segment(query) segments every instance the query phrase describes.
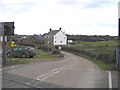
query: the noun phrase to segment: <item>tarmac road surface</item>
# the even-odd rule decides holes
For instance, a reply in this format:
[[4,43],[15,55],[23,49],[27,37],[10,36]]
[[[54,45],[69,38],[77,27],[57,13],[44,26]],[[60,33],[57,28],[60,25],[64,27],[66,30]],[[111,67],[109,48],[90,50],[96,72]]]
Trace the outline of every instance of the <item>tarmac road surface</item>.
[[[117,80],[118,80],[116,71],[111,73],[113,75],[115,75],[110,77],[110,72],[101,70],[97,65],[90,61],[86,59],[79,56],[74,55],[66,52],[61,52],[64,54],[64,58],[58,59],[41,59],[37,60],[36,58],[36,63],[35,63],[20,65],[6,69],[3,70],[3,89],[4,87],[11,88],[22,88],[20,87],[26,88],[30,87],[31,88],[109,88],[111,84],[113,88],[117,88],[118,87],[117,83],[118,84]],[[111,79],[113,83],[114,81],[114,84],[111,83],[110,82]],[[17,85],[15,84],[16,82],[17,84]],[[11,82],[13,83],[8,83]],[[11,84],[13,85],[10,85]]]

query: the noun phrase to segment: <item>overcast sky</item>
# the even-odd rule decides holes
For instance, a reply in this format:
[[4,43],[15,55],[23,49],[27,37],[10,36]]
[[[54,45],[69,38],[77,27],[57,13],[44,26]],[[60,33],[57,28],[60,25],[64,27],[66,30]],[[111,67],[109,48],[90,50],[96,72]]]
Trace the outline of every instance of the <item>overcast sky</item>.
[[43,34],[48,32],[50,27],[51,28],[54,30],[60,29],[58,28],[61,27],[63,31],[65,31],[66,34],[72,34],[91,35],[108,35],[117,36],[118,34],[118,0],[0,0],[0,22],[15,22],[15,33],[18,34],[24,34],[28,35],[39,34]]

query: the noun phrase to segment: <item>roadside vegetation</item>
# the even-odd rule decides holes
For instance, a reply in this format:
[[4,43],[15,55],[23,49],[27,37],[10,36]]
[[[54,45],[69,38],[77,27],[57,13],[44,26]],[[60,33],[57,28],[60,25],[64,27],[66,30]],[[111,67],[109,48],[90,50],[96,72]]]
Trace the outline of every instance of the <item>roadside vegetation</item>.
[[[9,58],[7,57],[7,64],[9,66],[9,65],[17,65],[17,64],[28,64],[28,63],[32,63],[35,62],[34,59],[38,58],[37,59],[41,59],[41,58],[53,58],[54,59],[54,58],[60,58],[63,57],[63,54],[60,53],[55,53],[54,55],[53,52],[50,52],[50,51],[45,51],[46,50],[38,49],[38,48],[35,48],[36,51],[36,55],[32,59],[31,58]],[[9,44],[7,46],[8,51],[10,49],[10,45]],[[17,46],[21,46],[21,45],[17,45]],[[22,45],[23,46],[23,45]]]
[[[70,43],[70,47],[66,46],[63,46],[62,49],[63,50],[71,52],[77,55],[79,55],[83,57],[93,61],[93,62],[97,64],[102,68],[100,69],[109,70],[116,70],[116,63],[115,50],[118,45],[117,39],[119,38],[116,36],[108,36],[110,35],[101,36],[93,35],[95,36],[79,35],[67,35],[68,40],[74,40],[72,41],[74,42]],[[16,36],[9,37],[9,38],[10,41],[14,40],[16,44],[22,46],[20,45],[26,46],[30,46],[35,48],[37,52],[37,55],[33,58],[59,58],[64,56],[60,53],[60,50],[56,49],[54,46],[52,47],[44,44],[44,41],[39,40],[35,39],[35,35],[34,35],[31,37],[22,41],[21,43],[21,41],[22,39],[20,38],[24,36]],[[17,58],[13,58],[16,59],[12,61],[19,60],[17,61],[15,62],[21,63],[22,63],[22,61],[18,62],[20,60],[23,60],[23,63],[25,59],[25,63],[29,63],[29,61],[26,62],[29,58],[21,59]],[[7,49],[10,49],[10,46],[9,48],[10,43],[9,44],[7,47]]]
[[63,54],[59,53],[56,53],[54,54],[49,51],[43,51],[45,50],[35,48],[35,49],[37,53],[37,55],[33,58],[59,58],[63,57]]
[[102,62],[104,61],[97,60],[86,55],[78,53],[73,53],[76,55],[78,55],[87,59],[90,60],[96,64],[103,70],[108,70],[106,71],[112,70],[116,70],[115,64],[109,64]]
[[7,65],[15,65],[22,64],[26,64],[34,62],[33,60],[30,60],[26,58],[7,58]]
[[78,43],[70,46],[72,47],[69,47],[65,46],[67,47],[62,47],[63,50],[71,52],[77,55],[79,55],[92,61],[97,64],[98,64],[99,67],[104,70],[117,70],[116,65],[116,63],[115,50],[118,45],[118,42],[116,41],[112,41],[113,40],[109,41],[105,41],[91,42],[81,42],[83,41],[77,42]]

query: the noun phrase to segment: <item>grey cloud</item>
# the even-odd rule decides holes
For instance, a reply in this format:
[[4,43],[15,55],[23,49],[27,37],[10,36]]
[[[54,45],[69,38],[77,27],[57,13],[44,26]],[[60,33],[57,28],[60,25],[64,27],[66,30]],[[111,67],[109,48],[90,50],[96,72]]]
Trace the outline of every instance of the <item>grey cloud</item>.
[[86,9],[97,8],[101,8],[106,5],[107,6],[112,5],[116,5],[116,2],[112,2],[111,0],[95,0],[97,1],[93,1],[88,3],[84,3],[83,8]]
[[77,4],[79,3],[74,0],[62,0],[64,1],[60,1],[57,3],[65,5],[74,6],[79,5]]
[[89,3],[84,0],[64,0],[62,1],[57,2],[60,4],[72,6],[78,6],[83,8],[84,9],[98,8],[104,7],[102,6],[104,5],[115,5],[117,2],[114,1],[113,3],[113,0],[91,0]]
[[1,2],[0,5],[0,9],[3,13],[8,12],[9,12],[13,14],[18,14],[22,12],[30,10],[32,7],[36,5],[36,3],[32,2],[18,3],[5,3]]
[[113,24],[103,23],[96,23],[90,24],[92,23],[87,23],[82,25],[89,27],[93,26],[102,27],[106,27],[117,28],[118,27],[117,24]]

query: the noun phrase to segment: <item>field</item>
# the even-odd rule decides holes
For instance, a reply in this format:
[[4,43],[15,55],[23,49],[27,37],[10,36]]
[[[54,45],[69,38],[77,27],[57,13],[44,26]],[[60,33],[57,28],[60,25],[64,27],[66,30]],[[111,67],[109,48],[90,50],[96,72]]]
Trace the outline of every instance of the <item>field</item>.
[[100,41],[98,42],[78,42],[74,44],[70,45],[72,46],[68,48],[69,47],[63,47],[63,51],[64,50],[71,52],[75,54],[83,57],[93,61],[94,63],[98,64],[98,65],[101,69],[108,70],[116,70],[116,60],[115,51],[118,45],[118,42],[116,41]]
[[73,48],[84,49],[91,50],[95,52],[102,53],[111,53],[115,52],[116,47],[118,46],[118,42],[116,41],[103,41],[99,42],[80,42],[79,45],[75,45],[71,47]]

